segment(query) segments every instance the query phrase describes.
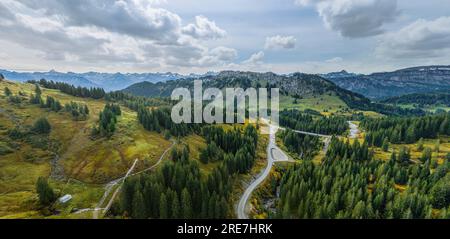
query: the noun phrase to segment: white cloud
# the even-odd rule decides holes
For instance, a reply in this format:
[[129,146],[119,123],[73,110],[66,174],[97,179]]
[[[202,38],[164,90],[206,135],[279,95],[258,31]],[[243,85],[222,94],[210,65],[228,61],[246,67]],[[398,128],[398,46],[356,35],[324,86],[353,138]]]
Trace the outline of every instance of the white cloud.
[[297,41],[295,37],[291,36],[285,36],[275,35],[277,36],[268,37],[266,38],[265,49],[291,49],[295,48],[296,44]]
[[[76,1],[62,0],[58,1],[46,0],[25,0],[21,1],[3,0],[0,3],[0,30],[2,34],[1,40],[7,41],[20,45],[44,60],[84,64],[88,62],[97,65],[121,65],[158,66],[162,68],[181,67],[185,66],[198,67],[221,65],[236,58],[237,53],[234,49],[223,47],[218,47],[211,49],[199,41],[205,39],[215,39],[225,36],[225,31],[217,27],[215,23],[204,17],[196,17],[195,23],[183,28],[181,18],[176,14],[164,9],[152,7],[161,1],[128,0],[106,0],[92,1],[84,0]],[[187,29],[192,31],[183,31]]]
[[209,39],[217,39],[224,38],[226,35],[226,31],[218,27],[217,27],[216,23],[203,16],[196,16],[195,19],[195,23],[190,24],[182,28],[182,32],[187,35],[189,35],[195,38],[208,40]]
[[296,0],[295,3],[301,6],[307,6],[314,5],[327,28],[339,32],[342,36],[350,38],[356,38],[367,37],[382,34],[384,31],[383,27],[387,23],[394,21],[398,14],[397,7],[397,0]]
[[328,63],[339,63],[343,62],[343,58],[339,57],[336,57],[329,59],[324,62]]
[[241,63],[251,65],[259,64],[263,63],[263,58],[264,60],[265,55],[263,51],[259,51],[259,52],[252,54],[249,59],[246,60]]
[[423,58],[446,57],[450,54],[450,17],[442,17],[431,21],[422,19],[418,20],[403,28],[397,31],[386,34],[383,36],[376,50],[376,54],[379,56],[391,58]]

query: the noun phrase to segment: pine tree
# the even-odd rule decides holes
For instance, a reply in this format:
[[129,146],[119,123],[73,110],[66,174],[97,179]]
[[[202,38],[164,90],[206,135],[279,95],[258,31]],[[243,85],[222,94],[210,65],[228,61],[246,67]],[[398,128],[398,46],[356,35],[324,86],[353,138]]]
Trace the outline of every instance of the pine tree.
[[172,201],[172,207],[171,209],[172,213],[171,217],[172,219],[176,219],[180,218],[180,204],[178,198],[178,197],[175,193],[175,196]]
[[387,138],[384,138],[382,146],[382,150],[385,152],[388,152],[389,148],[389,142]]
[[145,205],[143,197],[140,191],[135,191],[135,194],[133,198],[133,204],[132,209],[133,213],[132,214],[133,218],[138,219],[145,219],[146,217]]
[[160,211],[159,216],[160,214],[160,219],[167,219],[169,218],[168,211],[167,198],[165,193],[162,193],[160,197]]
[[33,131],[38,134],[49,134],[51,131],[51,126],[47,119],[45,118],[38,118],[40,119],[36,120],[33,126]]
[[35,92],[36,96],[41,96],[42,92],[38,84],[36,84],[35,87]]
[[43,178],[44,177],[39,177],[36,183],[36,190],[38,194],[40,204],[44,206],[48,206],[53,203],[56,199],[56,196],[53,190],[48,183],[47,179]]
[[182,208],[182,217],[185,219],[192,219],[193,215],[192,214],[192,208],[191,197],[188,190],[185,187],[182,192],[181,202]]
[[8,97],[12,95],[12,94],[11,90],[7,87],[6,86],[4,90],[5,96],[7,96]]
[[440,139],[437,139],[435,145],[435,149],[434,147],[435,152],[439,153],[440,151]]
[[134,185],[129,179],[125,180],[123,184],[122,189],[120,196],[121,196],[120,201],[121,205],[121,209],[124,213],[128,215],[132,214],[133,202],[134,189]]
[[409,149],[405,147],[401,147],[399,151],[398,158],[398,160],[400,163],[407,164],[409,163],[410,159]]
[[424,145],[423,138],[419,138],[421,139],[418,141],[417,149],[418,151],[422,151],[424,149]]
[[427,147],[428,148],[425,148],[420,159],[421,159],[422,162],[426,162],[431,160],[432,158],[432,153],[431,149]]

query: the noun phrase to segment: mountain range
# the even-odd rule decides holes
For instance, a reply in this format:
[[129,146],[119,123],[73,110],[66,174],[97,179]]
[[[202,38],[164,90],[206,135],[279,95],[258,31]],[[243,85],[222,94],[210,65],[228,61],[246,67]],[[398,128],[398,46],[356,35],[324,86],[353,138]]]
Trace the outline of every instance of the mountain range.
[[[198,74],[183,75],[175,73],[140,73],[142,74],[134,73],[101,73],[95,72],[79,73],[69,72],[65,73],[59,72],[53,70],[48,72],[19,72],[4,70],[0,70],[0,72],[6,79],[22,82],[30,80],[38,80],[43,79],[66,83],[77,86],[86,87],[99,87],[104,89],[107,91],[112,91],[121,90],[133,84],[145,81],[152,82],[159,82],[179,79],[182,78],[196,78],[204,75],[196,75]],[[211,72],[204,74],[206,75],[215,74]]]
[[422,66],[418,67],[415,67],[403,69],[391,72],[387,72],[375,73],[367,75],[351,73],[344,71],[325,74],[321,75],[323,77],[333,82],[343,88],[363,95],[372,99],[380,99],[416,93],[425,93],[439,91],[450,91],[450,66]]
[[[69,72],[65,73],[59,72],[53,70],[48,72],[19,72],[4,70],[0,70],[0,74],[8,79],[23,82],[29,80],[39,80],[43,78],[54,81],[68,83],[76,86],[89,87],[99,87],[103,88],[107,91],[113,91],[125,89],[125,91],[132,91],[139,95],[167,95],[166,89],[171,89],[170,85],[180,83],[176,80],[206,77],[205,79],[218,76],[217,78],[223,80],[231,77],[244,76],[248,78],[255,77],[259,79],[266,79],[285,80],[299,72],[287,75],[279,75],[272,73],[260,73],[224,71],[220,73],[210,72],[203,74],[195,74],[183,75],[176,73],[101,73],[95,72],[79,73]],[[368,98],[373,100],[377,100],[417,93],[426,93],[440,91],[450,91],[450,66],[421,66],[398,70],[391,72],[382,72],[365,75],[344,71],[317,75],[334,83],[341,88],[363,95]],[[292,84],[288,91],[294,91]],[[302,85],[300,92],[306,88]],[[146,92],[141,92],[144,87]]]

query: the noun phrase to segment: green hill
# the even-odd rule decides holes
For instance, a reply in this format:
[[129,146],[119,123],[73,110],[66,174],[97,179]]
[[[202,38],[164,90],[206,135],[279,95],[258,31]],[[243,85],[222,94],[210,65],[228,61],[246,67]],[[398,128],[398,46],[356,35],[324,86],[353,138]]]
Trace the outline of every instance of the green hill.
[[[349,109],[367,111],[375,111],[384,114],[400,115],[415,114],[424,114],[419,110],[409,110],[377,103],[373,103],[365,97],[357,93],[341,88],[332,82],[317,75],[313,75],[298,73],[288,76],[270,73],[240,72],[226,71],[214,76],[207,76],[199,79],[203,81],[203,88],[210,88],[210,87],[222,89],[239,87],[245,89],[250,87],[261,88],[280,88],[280,107],[283,109],[312,109],[327,113],[327,112],[348,111]],[[193,83],[194,79],[181,79],[179,80],[155,83],[145,82],[135,84],[123,90],[123,92],[138,96],[155,97],[170,97],[171,92],[176,88],[182,87],[183,88],[193,89]]]
[[[90,112],[86,120],[75,120],[70,113],[63,110],[56,112],[30,103],[29,99],[35,90],[35,86],[31,84],[18,83],[2,80],[0,84],[0,217],[42,217],[36,202],[35,183],[38,177],[52,178],[51,183],[58,192],[64,193],[71,192],[74,198],[72,202],[65,210],[69,211],[73,208],[89,208],[95,206],[103,193],[103,189],[100,185],[123,176],[133,163],[135,159],[139,159],[137,166],[138,171],[154,164],[171,144],[162,135],[144,130],[137,120],[137,113],[122,106],[122,114],[118,119],[114,135],[110,138],[100,138],[92,139],[91,134],[92,128],[97,125],[100,112],[106,106],[106,101],[102,99],[98,100],[71,96],[56,90],[41,88],[43,100],[50,96],[64,104],[74,102],[87,105]],[[51,132],[48,136],[29,133],[36,119],[46,117],[51,125]],[[13,130],[24,134],[19,137],[12,137]],[[3,93],[5,88],[9,89],[12,95],[8,97]]]

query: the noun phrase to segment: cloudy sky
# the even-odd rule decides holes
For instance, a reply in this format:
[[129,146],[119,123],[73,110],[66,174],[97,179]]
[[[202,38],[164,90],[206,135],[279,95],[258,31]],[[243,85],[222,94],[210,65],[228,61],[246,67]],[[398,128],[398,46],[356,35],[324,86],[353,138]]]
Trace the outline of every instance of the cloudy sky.
[[363,73],[392,70],[417,65],[450,64],[450,1],[444,0],[220,0],[0,0],[0,68],[21,71],[45,71],[50,70],[82,72],[89,71],[112,72],[157,72],[202,73],[208,71],[231,70],[271,71],[281,73],[298,72],[321,73],[345,69],[349,71]]

